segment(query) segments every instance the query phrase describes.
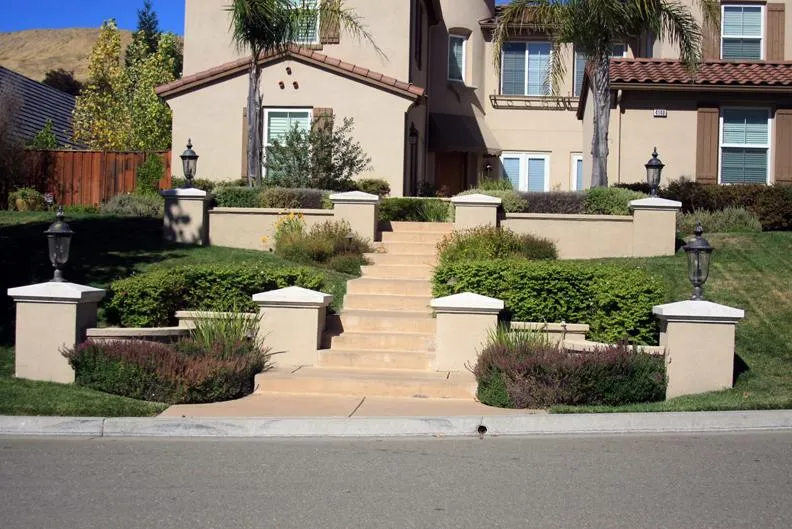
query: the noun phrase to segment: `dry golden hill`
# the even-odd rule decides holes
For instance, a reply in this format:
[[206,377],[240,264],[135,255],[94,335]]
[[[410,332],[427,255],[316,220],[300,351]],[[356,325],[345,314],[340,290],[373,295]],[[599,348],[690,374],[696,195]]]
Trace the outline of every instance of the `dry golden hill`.
[[[68,71],[73,71],[77,79],[83,81],[87,78],[90,53],[99,33],[99,29],[74,29],[30,30],[0,34],[0,65],[38,81],[43,80],[45,73],[50,70],[61,68]],[[122,50],[132,41],[132,32],[121,30]]]

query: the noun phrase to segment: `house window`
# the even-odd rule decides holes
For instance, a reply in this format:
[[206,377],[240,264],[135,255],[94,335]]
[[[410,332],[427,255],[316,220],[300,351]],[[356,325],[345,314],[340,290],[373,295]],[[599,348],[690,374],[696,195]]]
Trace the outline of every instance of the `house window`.
[[551,85],[549,77],[550,57],[552,48],[550,42],[508,42],[504,44],[502,58],[502,66],[501,95],[546,96],[551,94]]
[[317,8],[318,0],[290,0],[290,3],[296,8],[304,9],[306,14],[305,19],[301,21],[300,27],[297,30],[297,34],[295,40],[296,43],[309,44],[314,44],[319,43],[320,39],[319,30],[319,12]]
[[764,184],[768,182],[770,123],[770,114],[768,109],[724,108],[721,113],[720,120],[720,184]]
[[573,154],[571,158],[570,173],[570,189],[573,191],[581,191],[584,189],[583,174],[583,158],[582,154]]
[[763,56],[764,6],[750,5],[723,5],[722,9],[721,48],[721,58],[725,60],[736,59],[762,60]]
[[[573,75],[574,89],[573,95],[578,98],[582,90],[582,85],[585,72],[585,68],[588,61],[588,57],[585,54],[575,51],[574,57],[575,59],[575,66]],[[627,45],[619,43],[612,46],[611,58],[619,58],[627,56]]]
[[460,36],[452,35],[449,37],[448,78],[449,80],[465,82],[466,74],[466,50],[467,38]]
[[310,130],[312,123],[312,111],[309,109],[265,109],[264,124],[264,131],[263,135],[265,148],[264,153],[265,161],[271,147],[276,140],[283,140],[287,133],[291,130],[295,128],[306,131]]
[[548,154],[536,153],[505,153],[501,155],[501,168],[503,177],[509,180],[515,190],[521,191],[540,192],[549,191],[549,175],[550,157]]

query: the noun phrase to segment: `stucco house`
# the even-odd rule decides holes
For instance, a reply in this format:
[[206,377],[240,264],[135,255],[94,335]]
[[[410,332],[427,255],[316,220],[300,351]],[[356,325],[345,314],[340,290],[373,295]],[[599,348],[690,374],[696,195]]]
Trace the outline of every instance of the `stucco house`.
[[[347,0],[345,4],[359,14],[383,53],[318,23],[303,42],[276,56],[261,57],[265,145],[291,126],[309,127],[314,119],[331,114],[355,118],[356,136],[372,159],[373,170],[361,176],[388,179],[394,196],[418,194],[424,182],[451,195],[473,185],[482,177],[507,176],[519,190],[541,191],[583,189],[589,185],[592,112],[587,112],[586,57],[569,47],[563,51],[567,74],[555,96],[545,81],[552,48],[546,37],[527,26],[519,30],[496,59],[491,38],[501,9],[491,0]],[[784,27],[791,23],[789,6],[745,0],[747,4],[725,4],[724,39],[710,35],[706,48],[722,52],[729,64],[714,69],[717,86],[683,78],[674,48],[648,36],[616,44],[613,50],[614,96],[609,173],[611,182],[640,180],[653,146],[657,145],[667,166],[666,177],[692,176],[711,183],[719,181],[717,132],[724,111],[727,123],[754,115],[732,113],[729,106],[757,105],[771,114],[767,121],[767,168],[787,163],[772,142],[790,142],[785,123],[792,118],[785,108],[792,108],[792,65],[782,61],[792,55],[792,42],[784,38]],[[186,0],[184,77],[157,90],[173,109],[173,145],[182,145],[190,136],[201,155],[201,177],[222,180],[246,176],[246,145],[247,56],[233,47],[224,0]],[[741,151],[724,150],[729,166],[740,156],[755,163],[754,147]],[[751,32],[757,6],[761,14],[760,36],[732,32]],[[744,75],[771,81],[744,82]],[[709,142],[706,156],[698,143]]]

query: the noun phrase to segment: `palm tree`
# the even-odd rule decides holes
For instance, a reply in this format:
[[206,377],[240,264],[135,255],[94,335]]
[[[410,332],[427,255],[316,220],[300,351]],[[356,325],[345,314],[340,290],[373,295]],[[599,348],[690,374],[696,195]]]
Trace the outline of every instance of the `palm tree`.
[[[511,0],[499,19],[494,35],[496,68],[500,68],[502,48],[515,31],[530,29],[550,35],[553,50],[547,79],[555,95],[565,74],[564,45],[573,45],[574,49],[588,57],[592,84],[594,115],[594,131],[591,149],[593,159],[592,186],[607,186],[608,129],[610,118],[610,80],[609,61],[613,45],[648,33],[677,45],[681,61],[694,71],[702,60],[702,28],[691,8],[676,0]],[[719,21],[720,9],[718,0],[695,0],[705,25]]]
[[382,54],[357,14],[344,6],[343,0],[233,0],[227,8],[231,19],[230,26],[233,40],[238,50],[250,52],[249,87],[247,102],[248,150],[247,168],[249,185],[260,182],[262,171],[262,129],[259,125],[262,108],[262,97],[260,91],[261,67],[258,60],[262,55],[275,54],[287,51],[289,47],[304,40],[306,29],[315,27],[317,18],[321,27],[315,29],[319,31],[330,28],[336,28],[359,40],[365,41],[374,47],[377,52]]

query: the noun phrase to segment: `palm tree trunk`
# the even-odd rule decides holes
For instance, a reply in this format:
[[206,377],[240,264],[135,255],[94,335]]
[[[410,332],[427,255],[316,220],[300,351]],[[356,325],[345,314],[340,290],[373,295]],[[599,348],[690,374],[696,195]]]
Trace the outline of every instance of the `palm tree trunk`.
[[594,72],[593,79],[594,129],[592,144],[592,174],[591,187],[608,187],[607,163],[609,153],[608,136],[610,116],[610,90],[609,57],[605,55],[598,59]]
[[261,103],[261,97],[259,87],[260,81],[261,69],[256,59],[252,58],[249,73],[249,89],[247,107],[248,142],[247,149],[247,173],[248,185],[251,187],[256,183],[260,182],[262,171],[261,163],[262,157],[262,140],[261,136],[263,132],[260,125]]

